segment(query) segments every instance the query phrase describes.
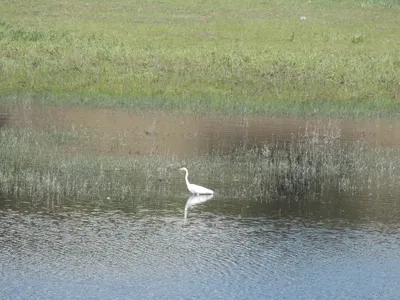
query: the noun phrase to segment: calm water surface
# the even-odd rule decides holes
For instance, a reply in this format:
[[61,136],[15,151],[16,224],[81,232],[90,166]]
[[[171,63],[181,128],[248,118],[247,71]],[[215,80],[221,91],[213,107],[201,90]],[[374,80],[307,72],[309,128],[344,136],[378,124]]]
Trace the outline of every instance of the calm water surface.
[[[45,199],[10,199],[0,194],[0,299],[400,299],[400,204],[397,193],[372,190],[359,194],[333,194],[307,201],[289,199],[272,202],[246,198],[233,198],[218,194],[215,198],[189,197],[183,185],[183,179],[177,174],[178,180],[172,183],[177,196],[156,194],[144,197],[141,193],[129,200],[110,199],[105,207],[85,198],[50,206]],[[303,130],[308,125],[302,120],[275,119],[262,123],[260,119],[222,122],[186,118],[159,116],[152,118],[104,110],[93,112],[76,109],[58,111],[53,108],[33,108],[19,117],[10,115],[10,123],[34,126],[48,130],[54,125],[71,130],[92,130],[93,140],[97,140],[96,133],[102,137],[102,145],[92,144],[77,150],[67,148],[71,153],[97,150],[102,154],[123,155],[144,155],[162,153],[181,155],[193,150],[192,155],[204,155],[218,149],[222,152],[235,146],[246,147],[266,139],[287,139]],[[368,144],[386,147],[398,147],[398,122],[359,123],[349,124],[341,120],[337,125],[343,139],[364,139]],[[207,181],[205,186],[219,190],[224,188]]]
[[384,214],[373,219],[361,216],[352,218],[354,212],[340,212],[334,207],[325,207],[332,211],[333,217],[323,217],[310,207],[310,212],[248,201],[241,199],[232,200],[223,198],[199,199],[177,197],[157,200],[164,203],[163,208],[140,204],[134,212],[117,210],[92,210],[83,203],[81,209],[64,207],[57,213],[13,209],[11,203],[3,203],[1,214],[0,252],[1,272],[0,292],[2,299],[240,299],[396,299],[400,293],[400,236],[398,218],[387,220]]

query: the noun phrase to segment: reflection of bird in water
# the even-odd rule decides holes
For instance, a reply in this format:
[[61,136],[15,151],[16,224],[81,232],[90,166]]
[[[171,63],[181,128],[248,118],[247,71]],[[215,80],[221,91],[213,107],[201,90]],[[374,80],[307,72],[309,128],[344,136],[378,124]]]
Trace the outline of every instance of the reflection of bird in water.
[[187,168],[183,167],[183,168],[178,169],[186,172],[185,179],[188,190],[193,194],[200,195],[210,195],[214,194],[214,191],[211,190],[201,186],[195,184],[191,184],[188,179],[188,172]]
[[193,195],[189,197],[186,203],[184,210],[184,221],[186,224],[188,209],[194,206],[212,199],[215,196],[213,195]]

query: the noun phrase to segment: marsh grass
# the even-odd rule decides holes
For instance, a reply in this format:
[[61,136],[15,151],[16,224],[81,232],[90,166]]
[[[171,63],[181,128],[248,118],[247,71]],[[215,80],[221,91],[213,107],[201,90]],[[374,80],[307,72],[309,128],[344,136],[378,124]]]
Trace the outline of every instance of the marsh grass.
[[229,154],[215,153],[211,155],[185,159],[169,156],[144,156],[116,157],[100,155],[70,155],[66,153],[60,153],[59,149],[74,141],[67,133],[45,133],[31,129],[16,129],[8,128],[0,132],[0,192],[5,199],[12,199],[17,204],[27,202],[33,207],[44,207],[50,210],[70,205],[80,205],[94,207],[110,206],[117,207],[129,205],[136,201],[152,201],[161,197],[186,196],[187,192],[184,186],[182,175],[176,170],[184,163],[201,181],[196,183],[212,186],[221,197],[248,199],[270,202],[303,203],[327,201],[324,197],[329,193],[331,201],[340,201],[333,196],[343,193],[350,195],[357,192],[370,193],[385,193],[392,196],[397,195],[397,183],[400,178],[400,173],[397,167],[400,162],[399,150],[368,149],[360,142],[344,143],[340,139],[340,132],[333,123],[327,126],[310,127],[303,136],[285,143],[267,142],[261,147],[237,150]]
[[[191,111],[209,110],[258,113],[328,113],[334,111],[349,114],[396,114],[399,104],[393,99],[400,75],[400,54],[397,34],[400,30],[398,19],[400,8],[397,1],[345,1],[298,2],[276,1],[269,3],[254,1],[248,3],[224,1],[205,3],[174,1],[134,4],[128,1],[109,3],[78,1],[71,3],[56,1],[49,5],[42,1],[25,1],[17,10],[12,2],[3,4],[0,26],[1,61],[0,88],[3,99],[17,98],[21,101],[37,101],[110,106],[130,106],[143,108],[184,109]],[[309,17],[306,21],[299,20],[302,15]]]

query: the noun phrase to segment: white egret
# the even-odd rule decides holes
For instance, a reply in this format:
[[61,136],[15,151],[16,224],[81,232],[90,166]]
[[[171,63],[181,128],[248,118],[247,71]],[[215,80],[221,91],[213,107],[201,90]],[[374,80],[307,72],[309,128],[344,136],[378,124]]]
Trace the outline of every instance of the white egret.
[[214,191],[211,190],[201,186],[195,184],[191,184],[188,179],[188,172],[187,168],[183,167],[183,168],[178,169],[186,172],[185,179],[188,190],[193,194],[200,195],[210,195],[214,194]]

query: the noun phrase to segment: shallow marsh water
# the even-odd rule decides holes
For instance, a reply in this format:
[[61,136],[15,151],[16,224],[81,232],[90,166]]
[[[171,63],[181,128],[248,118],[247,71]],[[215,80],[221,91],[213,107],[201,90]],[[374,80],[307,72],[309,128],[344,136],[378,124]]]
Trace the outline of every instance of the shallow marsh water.
[[70,138],[74,137],[87,138],[84,143],[68,147],[67,151],[80,151],[89,150],[93,153],[125,156],[130,155],[175,155],[183,157],[231,152],[238,148],[250,148],[256,145],[261,145],[267,141],[290,141],[292,137],[296,137],[319,127],[328,127],[341,140],[360,141],[365,142],[372,146],[393,147],[400,147],[400,120],[394,119],[389,120],[383,119],[370,120],[366,119],[353,120],[345,119],[335,119],[320,117],[310,118],[278,117],[249,117],[213,115],[209,116],[202,116],[184,115],[180,113],[167,113],[141,112],[107,109],[97,109],[81,107],[66,107],[35,105],[18,106],[8,109],[6,113],[0,114],[0,126],[7,123],[12,126],[33,127],[48,131],[68,132]]
[[[210,199],[206,197],[189,197],[184,184],[183,175],[176,171],[178,164],[188,164],[200,157],[212,158],[216,155],[229,155],[229,159],[242,159],[237,149],[261,149],[266,140],[285,143],[312,130],[317,124],[328,125],[328,133],[340,143],[350,141],[365,141],[365,147],[395,149],[399,146],[399,122],[394,120],[364,121],[272,118],[211,118],[161,114],[136,114],[121,111],[30,106],[26,109],[9,110],[3,129],[26,127],[34,127],[57,136],[63,142],[56,147],[69,155],[87,155],[124,157],[168,155],[173,157],[170,174],[157,183],[156,189],[147,190],[141,189],[147,179],[133,172],[130,179],[137,188],[127,198],[112,194],[93,197],[80,194],[72,198],[30,197],[3,193],[0,197],[0,261],[1,265],[0,299],[267,299],[396,299],[400,293],[400,195],[395,184],[388,184],[387,174],[355,178],[347,189],[327,184],[333,177],[320,179],[326,189],[319,193],[309,184],[308,192],[273,195],[267,193],[257,198],[245,192],[233,195],[228,192],[253,183],[252,179],[237,174],[238,165],[224,166],[229,176],[205,176],[205,169],[189,169],[191,180],[216,190],[218,194]],[[112,183],[120,180],[113,172],[108,180]]]

